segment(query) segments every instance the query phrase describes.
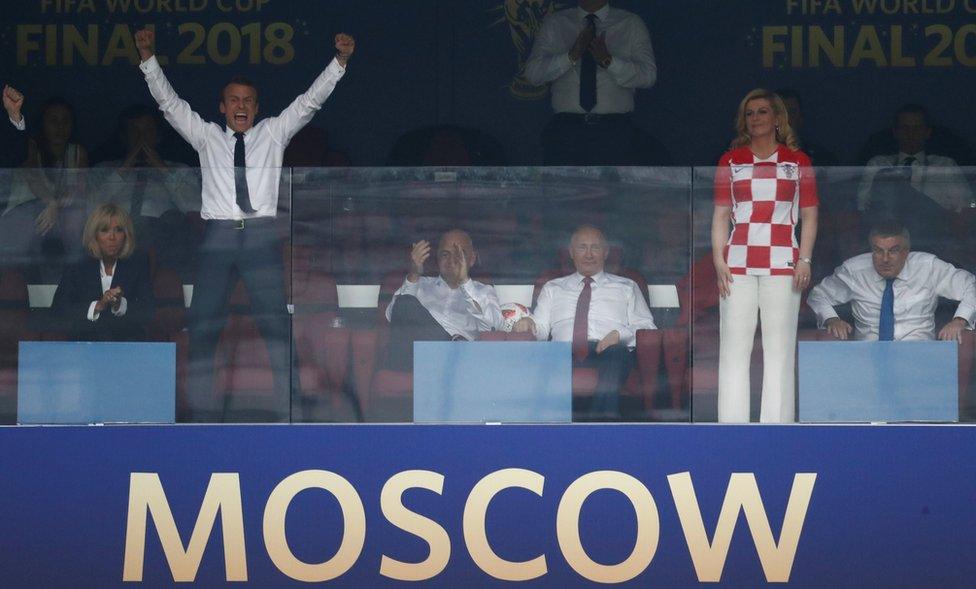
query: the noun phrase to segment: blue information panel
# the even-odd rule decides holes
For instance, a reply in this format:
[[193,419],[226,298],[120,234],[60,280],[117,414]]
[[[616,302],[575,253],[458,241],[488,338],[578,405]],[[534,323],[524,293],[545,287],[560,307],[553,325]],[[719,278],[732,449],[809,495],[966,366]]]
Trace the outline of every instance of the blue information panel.
[[20,342],[18,376],[18,422],[24,424],[154,423],[173,423],[175,419],[175,343],[121,342]]
[[571,347],[569,342],[415,342],[414,347],[414,421],[419,422],[442,422],[567,423],[572,421],[572,382]]
[[958,346],[956,342],[932,341],[889,342],[839,342],[799,342],[799,419],[804,422],[890,422],[913,421],[958,422]]
[[785,581],[792,587],[972,587],[976,578],[976,467],[976,428],[956,425],[867,426],[593,425],[578,426],[145,426],[0,428],[0,566],[3,587],[170,587],[176,580],[213,588],[229,581],[262,588],[325,582],[338,587],[572,587],[611,582],[640,587],[694,587],[717,580],[729,587],[757,587]]

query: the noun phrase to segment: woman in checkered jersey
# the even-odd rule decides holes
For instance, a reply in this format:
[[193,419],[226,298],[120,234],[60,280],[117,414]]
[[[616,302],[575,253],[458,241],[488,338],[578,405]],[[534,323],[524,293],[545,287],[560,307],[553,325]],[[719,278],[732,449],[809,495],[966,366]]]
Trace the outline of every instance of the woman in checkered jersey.
[[[812,251],[816,240],[818,201],[815,178],[810,160],[799,148],[797,139],[789,125],[787,112],[780,97],[761,88],[749,92],[740,103],[736,123],[737,136],[719,162],[715,180],[712,231],[713,260],[716,268],[721,299],[718,417],[720,422],[749,422],[750,413],[750,363],[757,320],[761,320],[764,367],[760,422],[783,423],[794,422],[795,352],[800,293],[810,285]],[[799,244],[794,232],[798,219],[801,223]]]

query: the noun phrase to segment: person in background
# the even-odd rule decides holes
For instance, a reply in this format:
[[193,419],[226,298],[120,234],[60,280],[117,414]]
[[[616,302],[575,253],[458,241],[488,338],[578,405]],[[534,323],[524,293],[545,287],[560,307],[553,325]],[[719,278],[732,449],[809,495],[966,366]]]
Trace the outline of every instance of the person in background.
[[628,11],[610,6],[607,0],[579,0],[577,7],[560,10],[545,18],[525,67],[525,77],[531,84],[540,86],[551,82],[551,103],[555,114],[543,131],[542,139],[546,165],[626,165],[632,163],[634,93],[636,89],[652,87],[657,78],[657,68],[648,31],[640,17]]
[[188,235],[184,213],[200,210],[200,195],[197,176],[184,164],[163,159],[158,150],[161,138],[161,121],[156,110],[144,105],[131,105],[120,114],[116,136],[125,153],[124,158],[99,163],[94,167],[103,171],[100,188],[92,193],[92,206],[109,202],[118,204],[127,210],[140,237],[140,247],[155,250],[158,262],[174,267],[181,267],[189,263],[187,248]]
[[0,247],[22,263],[32,264],[43,246],[48,253],[69,253],[69,260],[80,259],[81,251],[75,251],[74,245],[80,237],[86,213],[82,200],[85,190],[85,177],[78,169],[88,167],[87,151],[72,139],[75,133],[75,121],[74,108],[62,98],[53,98],[41,103],[35,137],[28,140],[27,156],[23,165],[26,169],[14,183],[0,226]]
[[929,202],[917,202],[915,209],[920,212],[927,204],[934,203],[946,211],[959,212],[973,203],[972,190],[953,158],[926,152],[926,146],[933,133],[929,114],[925,108],[916,104],[908,104],[898,109],[892,121],[892,133],[898,145],[898,152],[894,154],[878,155],[869,160],[858,191],[858,210],[865,211],[880,204],[878,200],[887,196],[875,189],[875,180],[883,176],[889,179],[902,178],[908,182],[916,195],[928,197]]
[[[748,422],[750,417],[750,363],[757,322],[761,318],[764,367],[760,422],[787,423],[794,421],[795,353],[800,293],[809,286],[813,250],[817,232],[818,202],[815,177],[809,158],[800,150],[781,97],[765,89],[754,89],[740,101],[731,149],[721,157],[716,171],[712,225],[712,252],[720,297],[720,340],[718,390],[718,418],[720,422]],[[794,230],[798,220],[802,223],[799,244]]]

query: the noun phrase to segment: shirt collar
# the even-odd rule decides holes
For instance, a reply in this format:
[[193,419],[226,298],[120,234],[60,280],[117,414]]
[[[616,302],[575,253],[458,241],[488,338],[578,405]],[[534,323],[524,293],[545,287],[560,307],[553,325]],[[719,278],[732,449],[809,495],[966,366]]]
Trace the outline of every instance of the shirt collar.
[[918,163],[920,164],[925,161],[926,154],[923,149],[915,154],[907,154],[903,152],[899,151],[896,157],[896,164],[899,164],[908,158],[915,158],[913,164]]
[[[100,275],[103,279],[109,277],[106,270],[104,262],[102,259],[98,259],[99,263]],[[117,259],[113,268],[113,278],[116,271],[117,272],[118,265],[118,261]]]
[[[592,276],[593,284],[598,285],[605,279],[606,275],[606,271],[600,271],[600,272]],[[574,279],[573,284],[577,284],[581,286],[585,277],[577,271],[573,275]]]
[[[233,139],[236,132],[225,123],[224,128],[225,126],[225,135]],[[246,137],[250,132],[254,130],[254,126],[253,126],[242,134]]]
[[[610,12],[610,6],[609,2],[592,14],[596,15],[599,22],[605,22]],[[580,21],[584,20],[589,13],[581,8],[577,6],[577,11]]]

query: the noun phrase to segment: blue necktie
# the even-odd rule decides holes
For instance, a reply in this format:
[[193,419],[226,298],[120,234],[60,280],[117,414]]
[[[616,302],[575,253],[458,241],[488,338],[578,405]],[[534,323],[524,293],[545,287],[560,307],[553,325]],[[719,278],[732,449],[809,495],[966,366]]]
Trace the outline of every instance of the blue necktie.
[[894,338],[894,293],[893,289],[894,279],[890,278],[886,280],[886,286],[882,296],[879,327],[879,341],[892,341]]

